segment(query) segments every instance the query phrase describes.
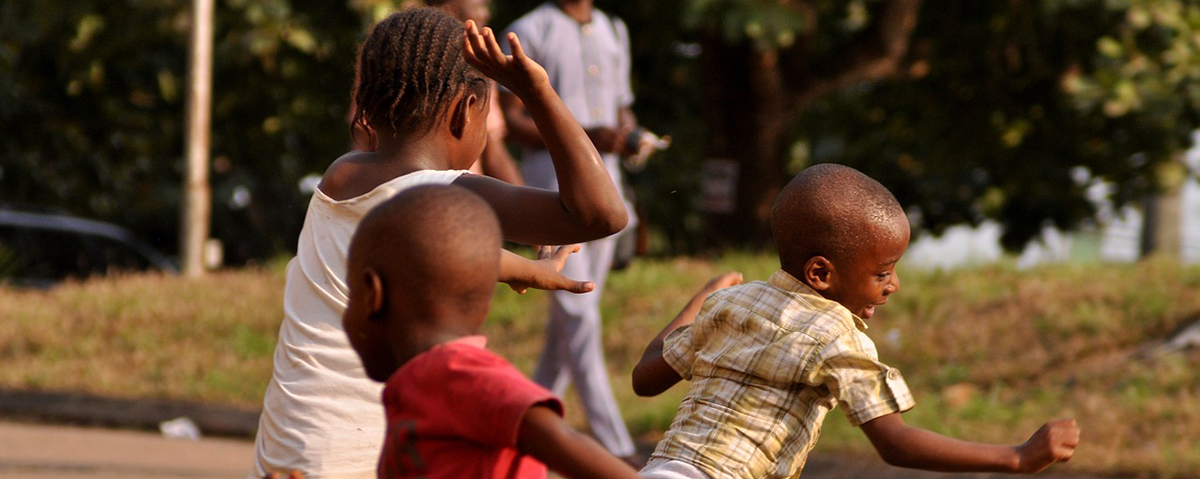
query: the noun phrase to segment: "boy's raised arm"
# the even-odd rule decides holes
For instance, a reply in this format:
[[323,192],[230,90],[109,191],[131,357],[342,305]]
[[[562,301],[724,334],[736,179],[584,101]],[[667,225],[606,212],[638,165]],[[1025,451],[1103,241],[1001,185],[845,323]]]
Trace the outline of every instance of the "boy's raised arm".
[[694,295],[688,303],[677,315],[648,345],[641,359],[632,372],[633,390],[640,396],[655,396],[665,391],[683,379],[663,358],[663,344],[666,337],[672,332],[679,328],[693,323],[706,297],[716,291],[742,282],[742,274],[735,272],[729,272],[712,279],[698,292]]
[[565,244],[592,240],[613,234],[624,228],[628,220],[628,213],[599,153],[567,107],[554,91],[543,68],[525,55],[518,38],[511,32],[507,39],[513,53],[510,57],[502,52],[490,28],[479,29],[471,20],[466,23],[464,54],[467,61],[486,75],[498,81],[521,99],[535,124],[554,163],[559,192],[517,187],[480,177],[465,177],[455,182],[483,196],[495,208],[507,239],[528,244]]
[[1074,420],[1062,420],[1045,424],[1026,442],[1018,446],[1006,446],[975,443],[943,436],[930,431],[905,424],[899,413],[892,413],[864,423],[861,428],[885,462],[893,466],[948,472],[999,472],[1032,474],[1043,470],[1055,463],[1069,461],[1079,440],[1079,430]]
[[524,414],[518,434],[518,449],[544,463],[548,468],[569,479],[633,479],[638,477],[634,469],[621,460],[615,457],[592,439],[574,430],[555,412],[548,407],[533,406]]

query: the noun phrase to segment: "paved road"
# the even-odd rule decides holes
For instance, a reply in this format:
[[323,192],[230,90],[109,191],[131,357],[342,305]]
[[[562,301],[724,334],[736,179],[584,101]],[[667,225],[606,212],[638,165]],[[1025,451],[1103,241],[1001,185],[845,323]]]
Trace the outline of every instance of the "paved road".
[[244,478],[249,469],[253,456],[252,441],[204,438],[196,441],[165,438],[156,433],[0,422],[0,479],[126,479],[159,478],[217,479]]
[[[240,439],[216,439],[206,438],[196,441],[165,438],[156,433],[61,426],[38,425],[0,421],[0,479],[139,479],[146,478],[173,479],[244,478],[253,457],[253,442]],[[828,457],[813,455],[804,473],[804,479],[998,479],[1011,476],[996,474],[939,474],[899,469],[882,464],[876,457],[860,458]],[[1088,479],[1080,476],[1039,475],[1039,479]]]

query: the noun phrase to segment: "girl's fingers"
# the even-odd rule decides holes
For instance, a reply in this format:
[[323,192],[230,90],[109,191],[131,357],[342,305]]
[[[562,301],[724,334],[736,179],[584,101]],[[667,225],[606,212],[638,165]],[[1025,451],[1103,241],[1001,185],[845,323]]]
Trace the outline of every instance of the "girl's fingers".
[[473,20],[469,20],[465,23],[464,34],[464,53],[467,59],[477,59],[478,55],[475,45],[478,33]]
[[556,257],[566,257],[581,250],[581,246],[577,244],[559,247],[555,254]]
[[496,41],[493,31],[489,28],[485,28],[484,31],[488,52],[493,59],[503,66],[506,62],[506,56],[501,49]]
[[494,63],[494,59],[489,55],[489,50],[483,37],[479,35],[474,35],[472,39],[473,49],[479,60],[484,63]]
[[588,293],[594,290],[594,283],[590,281],[570,281],[568,285],[565,289],[569,292],[576,294],[581,294]]
[[466,24],[467,34],[467,47],[466,52],[470,55],[466,58],[473,58],[478,62],[482,64],[487,60],[489,49],[483,36],[490,30],[486,27],[482,35],[477,26],[473,20],[468,20]]
[[473,47],[471,35],[469,31],[464,31],[464,42],[463,49],[464,55],[467,60],[472,63],[476,63],[476,54]]
[[523,61],[525,57],[525,54],[518,38],[515,32],[508,32],[507,39],[512,49],[512,54],[513,58],[519,61]]

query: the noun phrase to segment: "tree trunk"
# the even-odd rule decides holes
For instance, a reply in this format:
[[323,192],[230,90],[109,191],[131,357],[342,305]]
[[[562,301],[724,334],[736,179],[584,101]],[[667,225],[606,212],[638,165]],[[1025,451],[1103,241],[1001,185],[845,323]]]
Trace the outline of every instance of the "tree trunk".
[[706,218],[709,231],[709,247],[720,247],[732,244],[759,247],[771,244],[769,216],[774,199],[787,180],[783,155],[786,150],[786,136],[795,114],[787,109],[786,94],[783,89],[776,52],[760,52],[749,46],[724,44],[720,40],[704,42],[703,69],[706,81],[708,140],[709,159],[730,160],[736,167],[732,209],[707,210]]
[[1182,200],[1181,191],[1177,188],[1174,190],[1148,196],[1143,202],[1143,225],[1141,253],[1142,257],[1156,256],[1179,259],[1182,252],[1182,232],[1181,228],[1182,210]]
[[[791,131],[799,114],[809,104],[857,82],[877,80],[906,74],[905,61],[922,0],[892,0],[883,5],[875,21],[850,48],[823,62],[809,57],[804,36],[787,51],[757,49],[744,42],[731,45],[714,33],[702,41],[701,69],[706,85],[709,160],[718,160],[722,167],[705,169],[721,172],[720,179],[729,180],[736,176],[732,201],[705,201],[705,205],[718,205],[706,209],[709,247],[719,247],[731,244],[757,247],[772,244],[768,218],[775,198],[789,179],[786,169]],[[705,178],[706,196],[712,191],[728,190],[712,178]],[[814,17],[807,30],[819,28]],[[800,2],[798,8],[816,11]]]
[[1188,172],[1181,158],[1175,158],[1155,171],[1153,181],[1158,185],[1158,191],[1147,196],[1143,203],[1143,214],[1144,218],[1142,236],[1141,256],[1145,257],[1153,255],[1171,258],[1178,260],[1182,258],[1183,239],[1182,234],[1182,221],[1183,215],[1182,192],[1188,177]]
[[189,68],[189,87],[187,116],[186,155],[187,165],[181,216],[180,255],[184,273],[190,277],[199,277],[205,272],[204,247],[209,234],[211,206],[211,193],[208,178],[211,101],[212,51],[214,0],[194,0]]

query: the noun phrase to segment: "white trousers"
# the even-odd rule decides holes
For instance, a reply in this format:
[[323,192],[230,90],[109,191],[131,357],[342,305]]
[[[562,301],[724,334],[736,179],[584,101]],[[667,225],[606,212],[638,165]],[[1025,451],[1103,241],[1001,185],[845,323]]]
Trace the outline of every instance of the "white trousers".
[[708,475],[698,468],[688,463],[676,460],[672,460],[659,458],[654,458],[638,474],[642,477],[648,479],[711,479]]
[[[552,293],[550,317],[547,325],[545,345],[533,377],[535,382],[561,396],[569,382],[573,383],[580,398],[592,432],[598,442],[616,456],[628,456],[635,452],[634,445],[615,402],[601,340],[600,301],[615,249],[615,236],[583,244],[579,252],[569,257],[563,269],[563,274],[572,279],[594,281],[595,290],[586,294],[574,294],[558,291]],[[547,157],[523,159],[523,174],[529,186],[557,190],[557,184],[552,165]],[[616,159],[605,158],[615,182],[619,182]]]

